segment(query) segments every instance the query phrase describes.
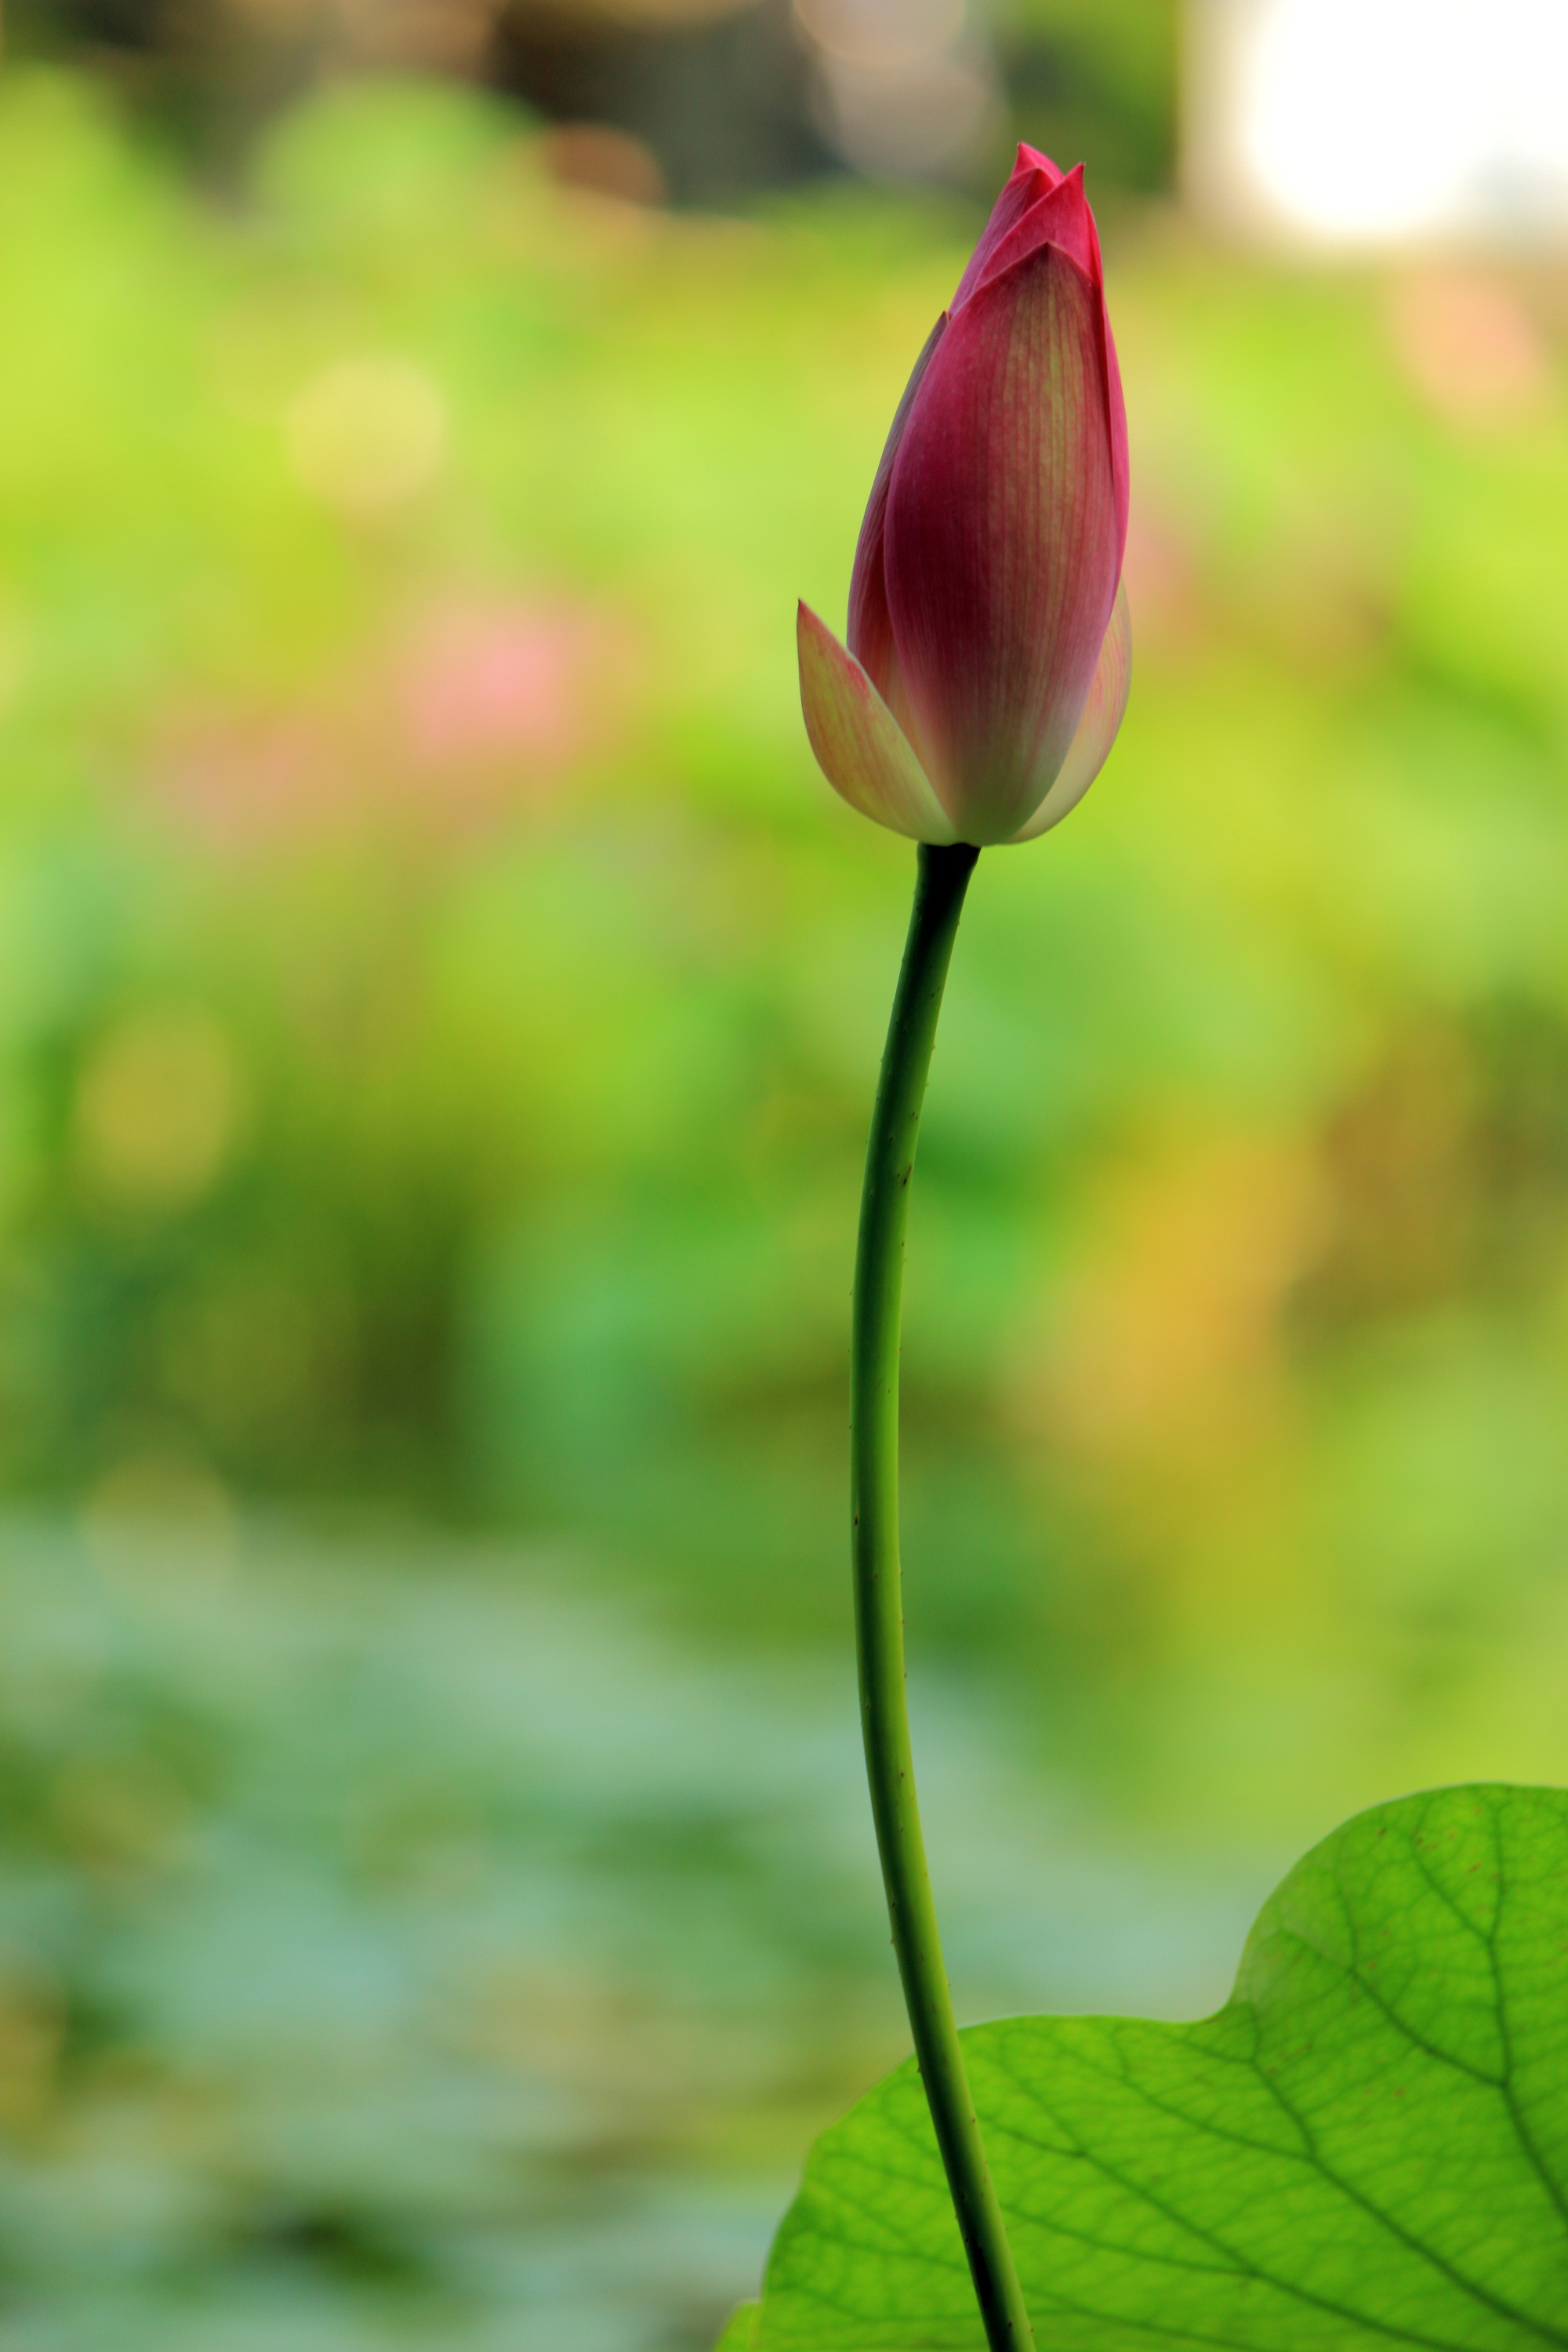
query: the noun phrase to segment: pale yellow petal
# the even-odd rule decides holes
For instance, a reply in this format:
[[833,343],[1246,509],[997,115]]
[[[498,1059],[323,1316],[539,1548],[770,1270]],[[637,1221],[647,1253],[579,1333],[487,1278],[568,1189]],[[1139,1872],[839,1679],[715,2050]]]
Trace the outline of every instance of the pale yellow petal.
[[906,838],[949,845],[957,838],[912,748],[861,666],[804,603],[799,606],[797,630],[802,704],[811,745],[828,782],[858,812]]
[[1083,715],[1063,764],[1040,806],[1011,839],[1016,845],[1036,838],[1064,818],[1085,795],[1110,753],[1125,710],[1130,688],[1131,651],[1130,613],[1124,585],[1120,585]]

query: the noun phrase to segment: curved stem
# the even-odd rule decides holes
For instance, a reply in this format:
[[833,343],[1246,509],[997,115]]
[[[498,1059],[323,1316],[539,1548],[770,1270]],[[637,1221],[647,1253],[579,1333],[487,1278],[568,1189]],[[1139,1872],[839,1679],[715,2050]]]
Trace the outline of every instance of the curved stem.
[[919,1121],[943,990],[967,885],[979,854],[967,845],[920,846],[914,905],[879,1078],[867,1160],[855,1279],[851,1377],[853,1554],[859,1687],[868,1781],[894,1943],[918,2061],[992,2352],[1033,2352],[1033,2337],[971,2097],[942,1952],[915,1790],[907,1708],[898,1519],[899,1370],[904,1239]]

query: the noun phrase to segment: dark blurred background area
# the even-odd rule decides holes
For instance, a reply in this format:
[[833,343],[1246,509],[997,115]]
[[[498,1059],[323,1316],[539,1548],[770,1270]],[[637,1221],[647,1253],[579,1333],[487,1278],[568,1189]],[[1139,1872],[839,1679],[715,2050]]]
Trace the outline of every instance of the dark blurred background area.
[[987,13],[952,0],[10,0],[7,26],[13,57],[68,58],[107,77],[142,121],[219,184],[236,183],[268,120],[327,76],[371,69],[451,75],[504,92],[551,122],[621,134],[643,153],[602,139],[568,152],[568,168],[609,180],[611,194],[666,193],[676,204],[722,208],[831,173],[864,169],[898,180],[933,175],[986,187],[1010,142],[1021,137],[1075,158],[1094,154],[1101,194],[1170,190],[1176,150],[1176,0],[1112,0],[1092,10],[1073,0],[1002,0]]
[[11,4],[0,83],[0,2326],[7,2352],[700,2352],[756,2273],[809,2137],[905,2051],[858,1759],[844,1526],[848,1294],[861,1150],[911,882],[910,851],[834,801],[804,744],[792,651],[797,594],[837,623],[887,420],[1021,135],[1085,167],[1101,219],[1132,435],[1134,693],[1114,758],[1068,826],[981,862],[955,964],[921,1145],[903,1375],[914,1727],[961,2012],[1055,2005],[1191,2015],[1222,1999],[1250,1911],[1292,1853],[1354,1807],[1436,1780],[1568,1774],[1568,35],[1527,0],[1449,73],[1410,1],[1306,0],[808,0],[750,6]]

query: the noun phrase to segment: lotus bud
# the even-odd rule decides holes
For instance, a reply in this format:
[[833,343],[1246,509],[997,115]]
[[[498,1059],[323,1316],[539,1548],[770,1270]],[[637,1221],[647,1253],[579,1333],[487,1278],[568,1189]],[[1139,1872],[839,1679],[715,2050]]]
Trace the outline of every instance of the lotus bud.
[[890,427],[863,521],[852,575],[847,648],[804,604],[797,621],[803,706],[811,746],[830,782],[859,812],[914,840],[981,845],[1029,840],[1059,821],[1086,793],[1110,749],[1127,701],[1131,642],[1121,576],[1129,505],[1126,422],[1118,364],[1105,307],[1100,245],[1079,166],[1067,174],[1026,144],[944,314],[921,352]]

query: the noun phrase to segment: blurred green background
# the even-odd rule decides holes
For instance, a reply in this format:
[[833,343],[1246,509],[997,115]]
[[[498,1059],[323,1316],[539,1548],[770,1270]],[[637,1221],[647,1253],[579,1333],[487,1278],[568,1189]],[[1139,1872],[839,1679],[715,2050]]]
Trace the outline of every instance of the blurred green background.
[[861,1144],[910,886],[910,853],[841,809],[812,768],[795,708],[792,599],[837,616],[885,423],[1019,131],[1090,164],[1132,422],[1135,691],[1120,748],[1084,809],[1041,846],[984,859],[961,940],[922,1143],[906,1348],[910,1619],[931,1840],[962,2013],[1047,2003],[1192,2012],[1220,1999],[1250,1908],[1291,1852],[1355,1806],[1434,1779],[1568,1770],[1568,278],[1549,265],[1289,269],[1205,247],[1173,202],[1175,30],[1169,6],[1013,0],[970,57],[987,109],[964,159],[910,182],[847,169],[804,49],[779,12],[17,7],[0,109],[0,2316],[8,2352],[353,2352],[355,2347],[692,2352],[749,2289],[808,2137],[905,2048],[858,1772],[843,1527],[847,1291]]

